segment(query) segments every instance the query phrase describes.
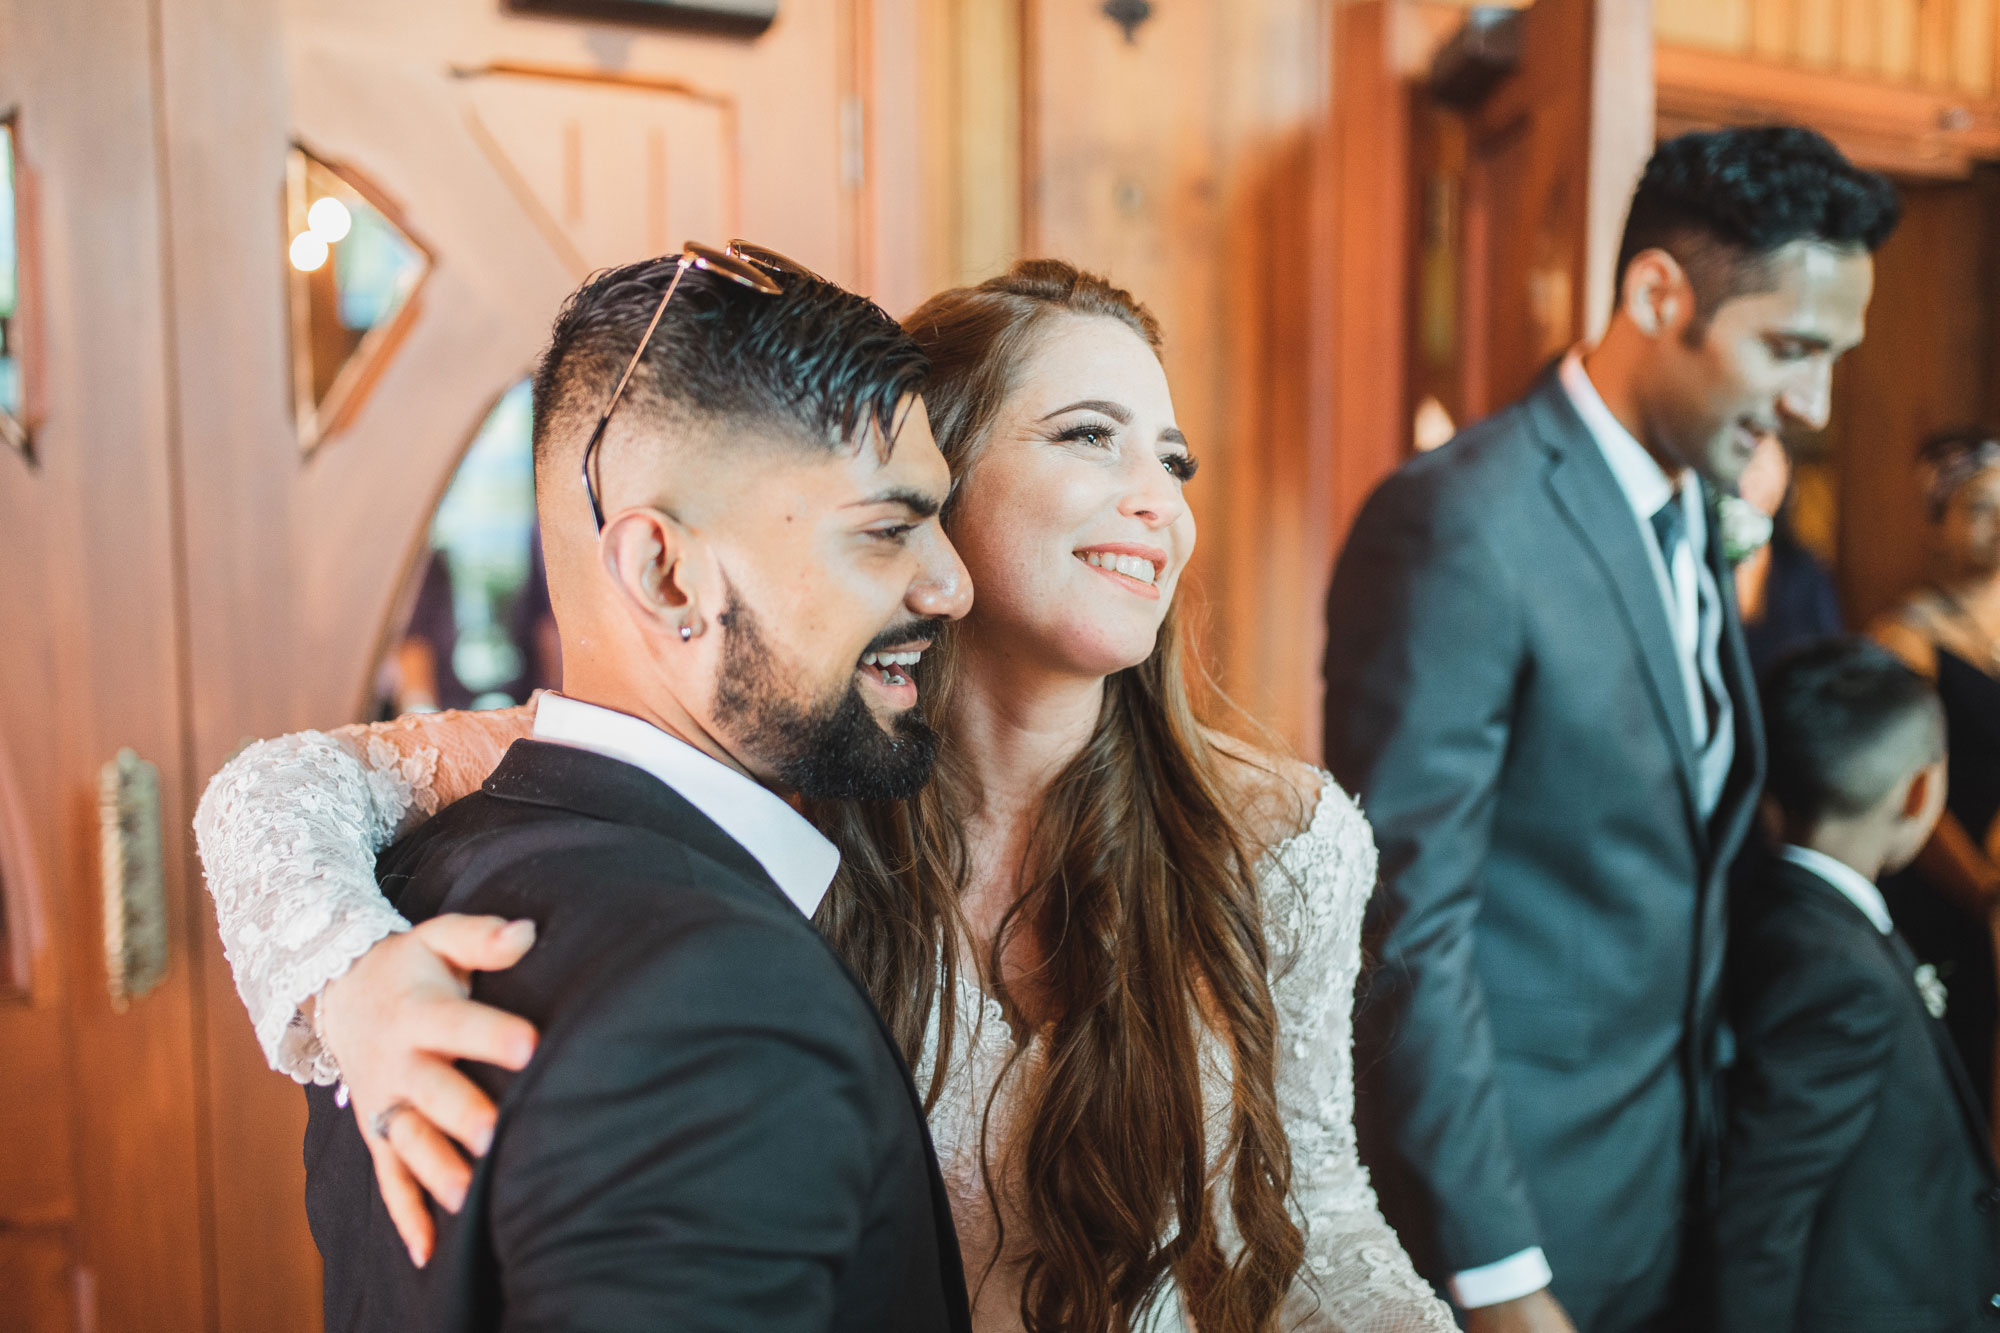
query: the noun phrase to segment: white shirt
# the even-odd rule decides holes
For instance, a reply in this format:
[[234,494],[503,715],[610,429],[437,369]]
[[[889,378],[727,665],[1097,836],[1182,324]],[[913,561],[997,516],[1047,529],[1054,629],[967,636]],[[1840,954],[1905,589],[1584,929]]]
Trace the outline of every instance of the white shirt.
[[1877,885],[1852,867],[1819,851],[1795,845],[1784,845],[1777,850],[1777,856],[1818,876],[1847,898],[1885,935],[1893,934],[1894,926],[1883,895]]
[[648,722],[624,713],[549,692],[538,701],[533,733],[537,740],[579,748],[633,765],[661,781],[716,825],[756,860],[790,901],[807,917],[815,912],[839,867],[839,850],[783,799],[744,775]]
[[[1678,488],[1658,463],[1609,410],[1587,375],[1579,350],[1570,351],[1558,371],[1562,385],[1614,475],[1634,515],[1665,606],[1678,654],[1698,765],[1700,806],[1705,816],[1715,812],[1735,757],[1733,703],[1721,675],[1722,594],[1708,562],[1698,554],[1709,549],[1708,518],[1700,482],[1692,477]],[[1661,553],[1652,518],[1661,508],[1677,498],[1682,506],[1686,531],[1670,568]],[[1712,736],[1703,679],[1718,708]]]

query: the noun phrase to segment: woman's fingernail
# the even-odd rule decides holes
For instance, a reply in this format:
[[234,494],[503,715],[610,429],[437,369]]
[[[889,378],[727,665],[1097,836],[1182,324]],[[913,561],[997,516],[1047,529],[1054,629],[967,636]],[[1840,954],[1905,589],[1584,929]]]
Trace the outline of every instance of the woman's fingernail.
[[414,1266],[420,1269],[426,1267],[429,1256],[429,1248],[411,1244],[409,1251]]
[[525,948],[534,942],[536,931],[535,923],[528,919],[521,919],[509,923],[500,934],[505,945]]

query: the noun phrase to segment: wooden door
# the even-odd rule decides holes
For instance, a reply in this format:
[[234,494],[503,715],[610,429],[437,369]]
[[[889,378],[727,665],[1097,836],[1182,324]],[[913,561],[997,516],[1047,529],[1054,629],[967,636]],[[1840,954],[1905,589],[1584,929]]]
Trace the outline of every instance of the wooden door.
[[[905,54],[916,6],[903,0],[787,0],[765,34],[741,39],[510,15],[498,0],[158,0],[171,217],[177,430],[190,441],[184,482],[190,787],[200,784],[248,737],[359,718],[436,504],[463,449],[496,399],[529,371],[562,298],[595,268],[676,249],[684,239],[755,238],[902,310],[921,294],[915,116],[880,114],[919,74]],[[207,917],[198,924],[203,1010],[206,1184],[214,1200],[215,1327],[246,1331],[316,1327],[318,1268],[300,1209],[302,1098],[262,1064]],[[423,272],[397,318],[376,325],[354,352],[367,360],[318,438],[300,439],[300,343],[285,194],[302,158],[335,175],[398,230]]]
[[[222,955],[187,829],[202,784],[246,738],[355,718],[434,504],[486,408],[528,370],[561,298],[595,267],[675,249],[684,238],[754,237],[904,310],[923,293],[916,0],[786,0],[773,27],[751,39],[519,16],[493,0],[95,0],[89,5],[0,0],[0,124],[18,149],[24,277],[19,311],[0,304],[0,354],[24,365],[31,452],[0,428],[0,994],[0,1330],[302,1330],[318,1327],[319,1265],[303,1224],[299,1091],[263,1067]],[[294,206],[326,186],[409,272],[389,303],[349,327],[319,318],[337,261],[299,251]],[[106,976],[104,847],[143,860],[157,846],[156,889],[117,916],[164,926],[159,982],[117,1009]],[[101,769],[126,748],[157,767],[157,839],[104,840],[97,800]],[[129,800],[120,813],[141,834],[148,810]]]
[[[215,1218],[200,1186],[203,981],[188,940],[203,928],[181,838],[192,808],[184,760],[187,683],[175,496],[183,459],[173,425],[161,175],[148,0],[95,0],[87,5],[0,1],[0,114],[13,118],[21,293],[9,337],[25,372],[27,447],[0,442],[0,815],[0,886],[6,947],[0,960],[0,1330],[193,1329],[204,1325],[211,1276],[203,1252]],[[156,985],[115,1006],[106,965],[105,887],[117,855],[106,855],[98,810],[100,771],[123,748],[158,768],[157,799],[135,790],[124,850],[143,863],[130,866],[123,886],[166,966]]]
[[[1539,0],[1518,16],[1518,63],[1480,102],[1462,114],[1431,104],[1420,109],[1420,230],[1412,414],[1426,395],[1436,398],[1459,426],[1483,417],[1523,393],[1542,369],[1571,345],[1599,334],[1612,306],[1616,250],[1633,188],[1652,146],[1653,129],[1651,0]],[[1442,265],[1443,278],[1424,265]]]

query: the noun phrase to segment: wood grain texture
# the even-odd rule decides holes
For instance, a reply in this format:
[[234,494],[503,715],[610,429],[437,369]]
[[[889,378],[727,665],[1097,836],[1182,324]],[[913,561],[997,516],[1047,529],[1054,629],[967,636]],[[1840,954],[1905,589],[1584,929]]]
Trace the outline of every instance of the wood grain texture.
[[37,464],[0,450],[0,614],[8,628],[0,661],[0,757],[27,833],[40,925],[31,946],[32,996],[0,1019],[0,1087],[34,1090],[33,1105],[13,1107],[1,1149],[10,1230],[0,1283],[38,1294],[22,1318],[104,1328],[203,1329],[213,1309],[196,1090],[205,1055],[198,1028],[199,980],[187,929],[194,890],[176,842],[165,859],[170,961],[163,984],[118,1014],[106,991],[95,809],[98,768],[124,745],[161,766],[161,826],[178,833],[191,813],[182,769],[184,666],[174,501],[178,447],[170,428],[162,219],[150,5],[143,0],[60,7],[12,0],[0,5],[0,104],[20,107],[20,153],[37,177],[38,276],[46,298],[37,337],[47,412],[37,435]]
[[1837,473],[1839,517],[1837,579],[1850,623],[1863,625],[1931,574],[1928,524],[1914,467],[1915,448],[1926,433],[1947,427],[1988,421],[2000,405],[1992,389],[2000,335],[1994,316],[1998,257],[1992,240],[2000,223],[2000,190],[1989,176],[1966,184],[1906,184],[1904,220],[1878,256],[1866,341],[1843,360],[1836,373],[1833,417],[1825,440]]

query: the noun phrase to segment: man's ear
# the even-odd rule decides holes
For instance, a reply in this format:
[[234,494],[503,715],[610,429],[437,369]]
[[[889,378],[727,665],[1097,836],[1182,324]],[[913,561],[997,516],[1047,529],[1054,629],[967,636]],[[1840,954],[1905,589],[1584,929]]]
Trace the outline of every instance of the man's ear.
[[1927,766],[1916,773],[1908,783],[1901,806],[1901,817],[1906,820],[1913,820],[1922,817],[1926,812],[1931,796],[1932,783],[1937,780],[1936,766]]
[[1664,249],[1652,248],[1639,253],[1628,263],[1620,291],[1621,309],[1640,331],[1654,338],[1667,334],[1679,336],[1694,313],[1692,286],[1684,269],[1676,259]]
[[704,578],[708,563],[707,544],[670,514],[658,509],[633,507],[612,515],[599,539],[599,552],[604,568],[628,613],[649,634],[684,642],[699,632],[703,617]]

